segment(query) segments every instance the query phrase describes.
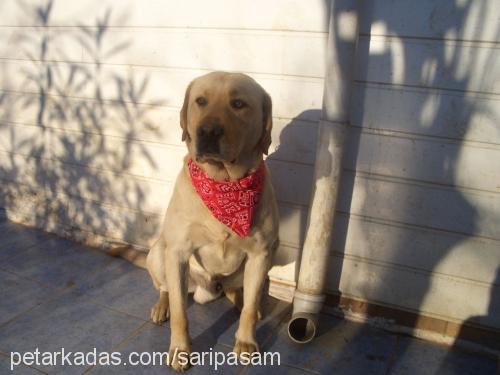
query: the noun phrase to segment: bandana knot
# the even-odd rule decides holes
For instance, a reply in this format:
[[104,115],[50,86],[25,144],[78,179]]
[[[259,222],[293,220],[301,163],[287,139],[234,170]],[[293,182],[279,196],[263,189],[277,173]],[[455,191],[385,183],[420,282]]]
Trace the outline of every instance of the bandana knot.
[[250,232],[255,211],[259,202],[264,180],[264,166],[263,161],[255,172],[236,181],[218,181],[207,176],[205,172],[190,159],[188,162],[188,167],[193,186],[205,205],[212,213],[215,218],[228,227],[241,237],[247,236]]

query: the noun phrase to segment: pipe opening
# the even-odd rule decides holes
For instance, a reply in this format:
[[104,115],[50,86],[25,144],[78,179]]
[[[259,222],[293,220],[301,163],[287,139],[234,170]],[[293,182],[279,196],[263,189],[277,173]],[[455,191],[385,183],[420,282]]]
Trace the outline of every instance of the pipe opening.
[[316,322],[312,319],[304,317],[297,317],[290,320],[288,327],[288,332],[289,336],[294,342],[299,343],[307,343],[311,341],[315,337],[316,331]]

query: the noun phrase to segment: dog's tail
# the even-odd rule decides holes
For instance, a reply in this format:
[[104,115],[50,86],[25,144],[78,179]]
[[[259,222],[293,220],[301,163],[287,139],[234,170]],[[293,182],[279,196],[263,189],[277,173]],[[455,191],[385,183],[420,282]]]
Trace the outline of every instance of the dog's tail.
[[114,247],[104,250],[106,254],[115,257],[119,257],[124,259],[141,268],[146,268],[146,261],[147,253],[136,249],[128,245],[121,245],[123,246]]

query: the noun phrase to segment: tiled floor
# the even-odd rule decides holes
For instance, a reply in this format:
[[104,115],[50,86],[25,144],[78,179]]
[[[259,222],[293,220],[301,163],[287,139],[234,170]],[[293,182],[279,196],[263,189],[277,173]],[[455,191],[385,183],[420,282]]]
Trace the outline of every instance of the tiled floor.
[[[8,222],[0,216],[0,374],[11,372],[11,352],[55,352],[63,349],[67,352],[120,352],[122,359],[127,359],[130,352],[149,353],[166,351],[169,340],[169,323],[157,327],[149,321],[149,311],[157,296],[146,272],[126,262],[71,242]],[[488,358],[389,333],[378,329],[325,315],[321,316],[320,334],[312,343],[307,345],[292,344],[286,334],[286,322],[289,316],[289,306],[268,297],[265,304],[265,318],[260,322],[257,335],[264,351],[280,353],[280,366],[220,366],[218,373],[272,374],[298,374],[311,373],[336,374],[496,374],[497,362]],[[203,307],[191,302],[188,312],[194,352],[210,351],[230,352],[239,315],[227,300],[220,299]],[[15,366],[14,373],[26,374],[49,373],[78,374],[86,371],[92,373],[152,373],[165,374],[173,371],[165,366],[88,365],[54,366],[43,362],[39,353],[39,364]],[[214,366],[207,365],[190,368],[191,374],[216,372]]]

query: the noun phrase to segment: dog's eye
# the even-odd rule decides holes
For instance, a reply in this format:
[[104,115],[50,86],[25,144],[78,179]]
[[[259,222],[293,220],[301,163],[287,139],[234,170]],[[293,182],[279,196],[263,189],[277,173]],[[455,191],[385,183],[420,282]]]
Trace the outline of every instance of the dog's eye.
[[235,109],[240,109],[245,107],[246,105],[246,103],[239,99],[235,99],[231,101],[231,106]]
[[203,97],[197,97],[195,100],[196,103],[200,106],[205,106],[207,104],[207,100]]

